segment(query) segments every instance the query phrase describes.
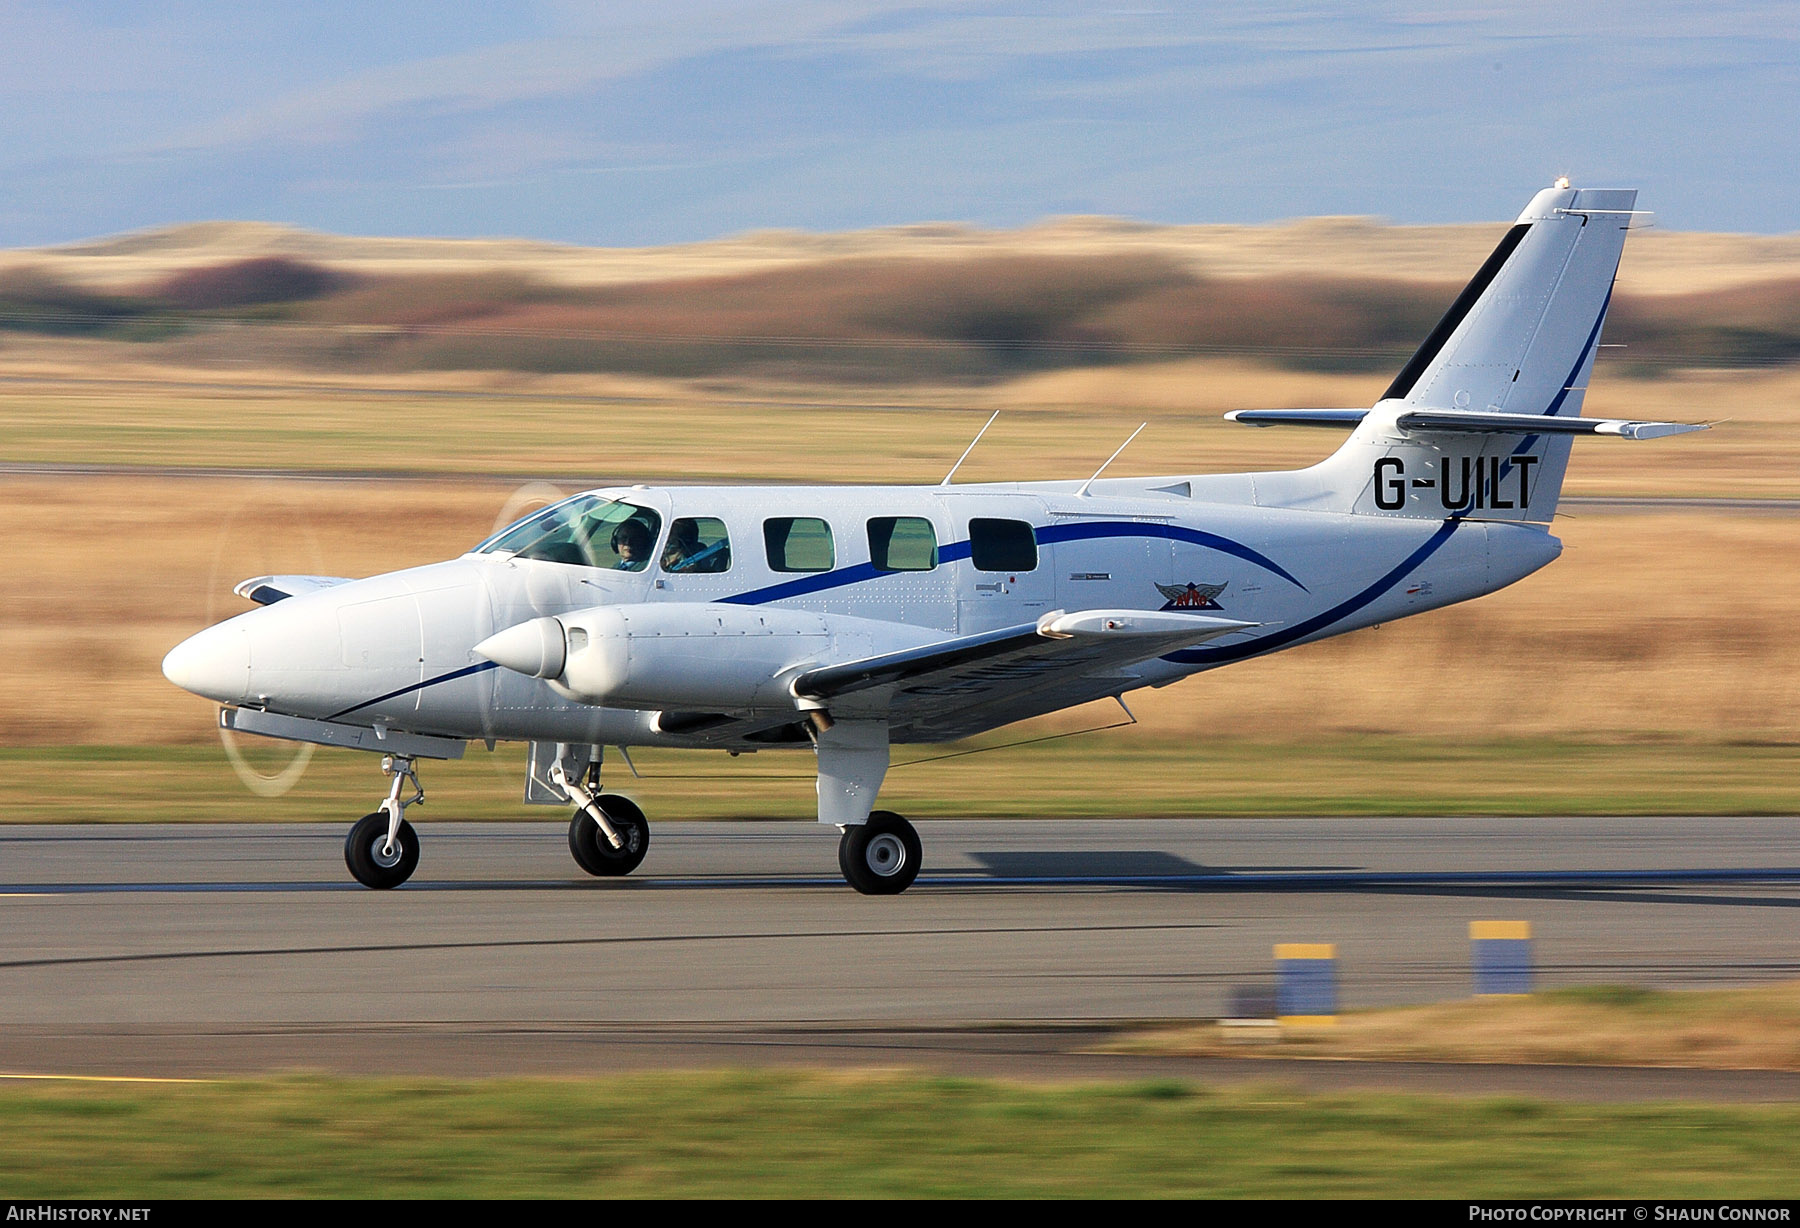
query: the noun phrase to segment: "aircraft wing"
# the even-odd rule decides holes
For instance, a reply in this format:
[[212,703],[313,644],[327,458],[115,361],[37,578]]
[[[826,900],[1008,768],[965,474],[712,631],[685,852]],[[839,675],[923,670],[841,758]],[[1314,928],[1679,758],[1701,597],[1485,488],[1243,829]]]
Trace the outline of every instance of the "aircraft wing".
[[[1259,624],[1203,615],[1145,610],[1095,610],[1046,614],[1038,622],[810,670],[796,677],[791,689],[799,698],[824,703],[836,717],[889,720],[890,725],[914,725],[940,736],[960,736],[959,730],[979,728],[1126,689],[1131,676],[1119,673],[1132,665]],[[1037,702],[1054,695],[1053,704]]]
[[234,587],[234,593],[260,605],[268,605],[287,598],[349,582],[349,578],[303,575],[268,575],[246,579]]

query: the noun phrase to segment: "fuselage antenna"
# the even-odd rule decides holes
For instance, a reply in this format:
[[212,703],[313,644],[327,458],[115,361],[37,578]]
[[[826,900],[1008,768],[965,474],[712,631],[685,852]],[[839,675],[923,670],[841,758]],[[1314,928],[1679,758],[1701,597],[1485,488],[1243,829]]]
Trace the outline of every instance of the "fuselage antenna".
[[987,421],[939,484],[941,486],[949,485],[953,475],[985,434],[988,429],[999,416],[1001,411],[996,410]]
[[1147,426],[1147,422],[1140,425],[1094,473],[1081,487],[1076,493],[1076,497],[1086,497],[1092,484],[1105,470]]

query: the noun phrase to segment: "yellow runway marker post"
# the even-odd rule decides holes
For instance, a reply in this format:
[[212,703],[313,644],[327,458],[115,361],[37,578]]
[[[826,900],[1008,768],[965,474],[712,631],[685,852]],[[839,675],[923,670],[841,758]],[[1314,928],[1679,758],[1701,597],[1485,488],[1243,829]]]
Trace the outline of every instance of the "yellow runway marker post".
[[1334,1025],[1337,1021],[1336,944],[1284,943],[1275,945],[1274,950],[1277,972],[1277,1017],[1284,1026],[1315,1027]]
[[1530,923],[1523,921],[1476,921],[1469,925],[1476,996],[1516,996],[1532,992],[1532,956]]

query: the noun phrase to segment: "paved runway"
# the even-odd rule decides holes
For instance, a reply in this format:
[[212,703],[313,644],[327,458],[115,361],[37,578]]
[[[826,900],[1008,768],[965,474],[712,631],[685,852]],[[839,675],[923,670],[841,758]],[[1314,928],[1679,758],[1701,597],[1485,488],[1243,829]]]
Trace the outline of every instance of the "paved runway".
[[[1345,1006],[1432,1001],[1468,994],[1468,921],[1530,920],[1542,985],[1624,983],[1671,987],[1752,984],[1800,977],[1800,820],[1788,818],[1476,819],[1311,819],[921,823],[926,871],[901,898],[860,898],[837,877],[834,833],[806,823],[653,825],[649,859],[630,880],[594,881],[573,867],[562,824],[421,824],[424,854],[414,882],[388,893],[365,891],[346,877],[338,826],[0,827],[0,1069],[160,1075],[303,1068],[495,1073],[797,1060],[1060,1074],[1200,1072],[1198,1065],[1077,1057],[1112,1023],[1219,1016],[1233,987],[1268,984],[1275,942],[1337,942]],[[1800,1096],[1800,1082],[1774,1080],[1761,1093]]]

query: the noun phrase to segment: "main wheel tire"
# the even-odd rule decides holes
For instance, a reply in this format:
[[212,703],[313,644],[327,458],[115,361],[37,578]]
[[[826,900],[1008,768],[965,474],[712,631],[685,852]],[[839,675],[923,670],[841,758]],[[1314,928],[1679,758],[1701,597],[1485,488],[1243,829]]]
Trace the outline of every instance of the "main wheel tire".
[[599,795],[595,800],[623,842],[623,848],[615,849],[602,833],[597,823],[583,811],[577,810],[570,821],[569,846],[574,860],[587,873],[600,877],[624,876],[630,873],[640,865],[646,855],[650,839],[648,823],[641,809],[628,799],[618,795]]
[[874,811],[864,825],[846,827],[840,842],[839,855],[840,867],[847,882],[860,893],[867,895],[891,895],[903,892],[915,881],[921,866],[922,846],[914,827],[900,815],[887,811]]
[[398,886],[408,880],[416,869],[420,853],[420,844],[415,830],[409,822],[401,820],[396,837],[397,849],[385,850],[389,821],[386,813],[379,811],[365,816],[352,827],[346,839],[345,856],[347,867],[356,880],[369,888],[386,889]]

